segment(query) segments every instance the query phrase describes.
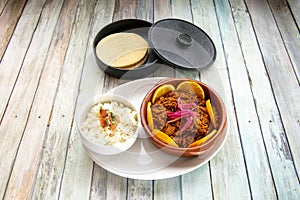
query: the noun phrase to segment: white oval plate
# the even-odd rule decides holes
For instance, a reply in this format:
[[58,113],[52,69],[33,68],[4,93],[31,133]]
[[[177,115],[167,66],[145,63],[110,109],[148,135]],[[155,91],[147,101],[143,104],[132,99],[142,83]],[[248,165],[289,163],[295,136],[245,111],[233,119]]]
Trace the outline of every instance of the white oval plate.
[[[215,156],[222,147],[225,141],[228,131],[224,135],[216,144],[213,150],[209,154],[204,157],[190,157],[186,158],[173,156],[165,153],[154,146],[147,137],[140,124],[139,126],[140,132],[137,140],[131,148],[121,154],[113,155],[103,155],[97,154],[86,149],[87,152],[91,159],[97,164],[110,172],[123,177],[135,179],[148,180],[155,180],[175,177],[193,171],[206,163]],[[158,82],[164,78],[160,77],[156,77],[154,78],[148,78],[140,79],[123,84],[108,92],[110,93],[117,94],[129,99],[139,112],[142,100],[148,91]]]

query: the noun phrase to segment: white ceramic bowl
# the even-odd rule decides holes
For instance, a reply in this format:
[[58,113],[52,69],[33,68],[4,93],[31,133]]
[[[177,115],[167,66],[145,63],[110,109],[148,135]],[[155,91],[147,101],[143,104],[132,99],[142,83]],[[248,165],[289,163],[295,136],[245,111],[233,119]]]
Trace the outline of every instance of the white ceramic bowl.
[[[79,132],[82,143],[84,147],[93,152],[96,153],[104,155],[112,155],[124,152],[125,151],[131,147],[135,142],[137,138],[139,130],[140,118],[137,111],[136,110],[132,103],[123,97],[119,95],[111,94],[103,94],[98,96],[97,96],[92,99],[82,106],[76,116],[76,120],[77,128]],[[130,108],[134,111],[136,112],[137,125],[135,126],[137,127],[133,135],[130,136],[125,142],[119,143],[110,144],[108,145],[106,144],[98,138],[98,142],[94,141],[88,137],[87,138],[87,133],[82,130],[82,127],[85,120],[86,120],[87,114],[91,108],[99,103],[107,103],[105,102],[110,102],[108,103],[115,102],[122,103],[125,107],[129,107]],[[113,114],[118,115],[118,112]]]

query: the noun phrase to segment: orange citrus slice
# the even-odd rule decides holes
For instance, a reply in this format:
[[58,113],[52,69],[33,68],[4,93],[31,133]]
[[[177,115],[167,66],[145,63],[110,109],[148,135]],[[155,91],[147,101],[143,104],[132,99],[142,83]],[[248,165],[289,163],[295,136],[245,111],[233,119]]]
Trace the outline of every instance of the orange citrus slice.
[[154,129],[153,132],[156,138],[157,138],[161,141],[169,145],[173,146],[178,147],[178,146],[173,139],[168,136],[168,135],[161,131],[156,129]]
[[178,85],[176,89],[179,90],[185,91],[191,93],[195,93],[195,94],[203,99],[205,99],[205,94],[203,89],[198,83],[191,81],[184,81],[179,84]]
[[147,122],[149,127],[151,131],[154,129],[154,125],[152,112],[151,109],[151,102],[148,102],[147,105]]
[[215,128],[216,128],[216,121],[213,109],[212,110],[212,106],[209,98],[206,102],[206,105],[208,113],[210,117],[212,123]]
[[202,138],[194,142],[189,145],[189,149],[191,147],[194,147],[199,146],[207,141],[211,138],[212,138],[212,137],[217,131],[215,128],[214,130],[209,133],[209,134]]
[[152,102],[153,104],[156,100],[157,99],[162,96],[163,96],[169,92],[172,91],[176,90],[174,89],[176,88],[172,85],[170,84],[164,84],[166,85],[162,85],[156,89],[153,95],[152,100]]

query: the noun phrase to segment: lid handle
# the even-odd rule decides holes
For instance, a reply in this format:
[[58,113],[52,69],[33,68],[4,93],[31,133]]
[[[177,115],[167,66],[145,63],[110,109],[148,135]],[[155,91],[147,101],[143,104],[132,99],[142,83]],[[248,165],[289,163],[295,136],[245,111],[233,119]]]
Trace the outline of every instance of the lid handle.
[[180,47],[185,48],[189,47],[192,43],[192,38],[189,34],[185,33],[180,33],[177,35],[176,42]]

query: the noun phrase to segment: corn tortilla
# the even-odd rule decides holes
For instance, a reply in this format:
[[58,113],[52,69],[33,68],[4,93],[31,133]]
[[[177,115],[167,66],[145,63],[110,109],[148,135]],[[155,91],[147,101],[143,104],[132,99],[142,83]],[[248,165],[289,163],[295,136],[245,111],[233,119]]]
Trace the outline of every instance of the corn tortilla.
[[100,60],[106,64],[112,67],[119,68],[126,68],[130,69],[138,66],[144,62],[141,61],[145,61],[145,57],[147,57],[148,51],[148,43],[140,36],[136,34],[132,33],[116,33],[107,36],[101,40],[97,45],[96,49],[96,53]]

